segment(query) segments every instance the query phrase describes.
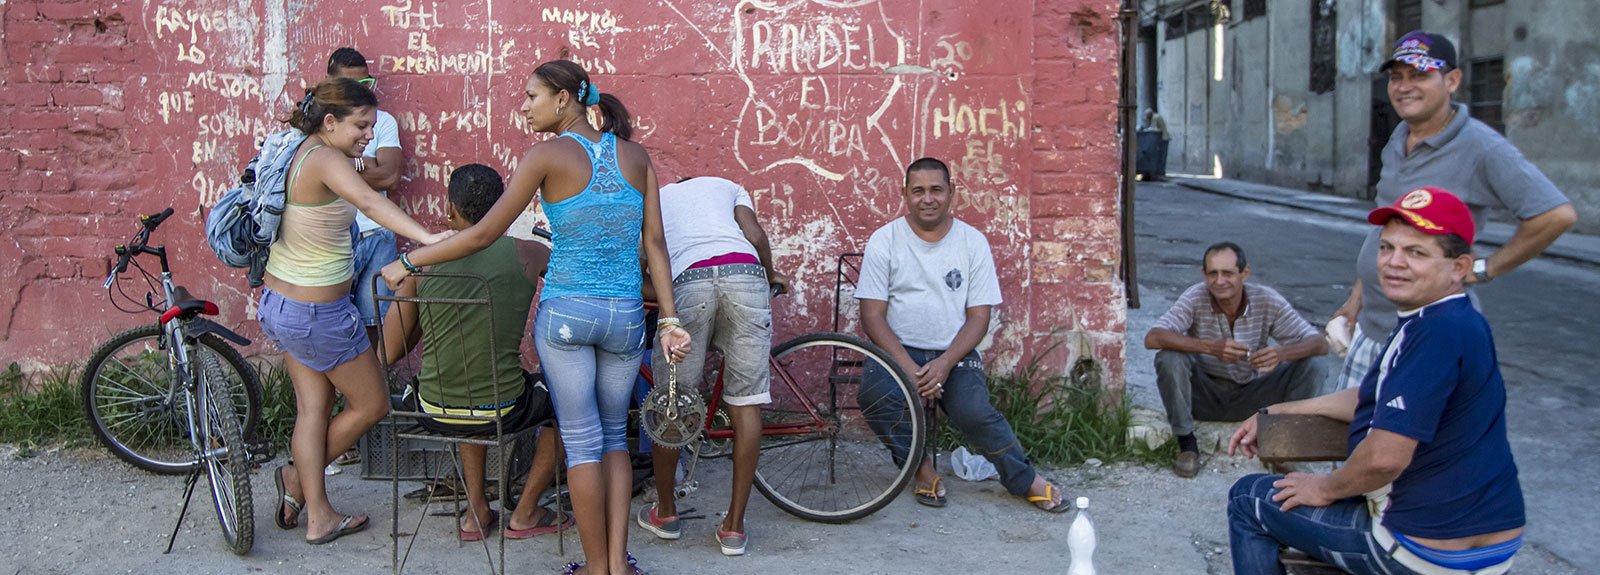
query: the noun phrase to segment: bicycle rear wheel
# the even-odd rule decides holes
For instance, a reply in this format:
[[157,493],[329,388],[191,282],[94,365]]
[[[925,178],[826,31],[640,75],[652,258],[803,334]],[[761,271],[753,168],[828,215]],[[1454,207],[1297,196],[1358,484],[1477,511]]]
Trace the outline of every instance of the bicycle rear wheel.
[[[139,468],[159,474],[178,475],[194,469],[198,464],[188,437],[183,410],[187,399],[172,370],[163,331],[160,325],[148,324],[121,332],[101,345],[91,354],[80,383],[88,423],[98,440],[120,459]],[[242,416],[244,437],[253,437],[260,418],[261,384],[256,370],[226,341],[208,333],[191,352],[193,362],[208,356],[218,360],[236,411]]]
[[201,415],[196,419],[199,423],[200,447],[209,454],[203,458],[223,538],[236,555],[246,555],[253,546],[253,500],[250,479],[250,456],[245,443],[240,417],[230,401],[228,381],[219,359],[214,354],[200,354],[198,365],[199,387],[206,390],[198,395],[204,398]]
[[[756,488],[776,506],[802,519],[828,523],[842,523],[870,515],[891,502],[913,478],[924,451],[927,433],[922,404],[908,378],[881,348],[857,337],[836,333],[818,333],[801,336],[777,346],[773,352],[772,404],[763,410],[762,454],[755,478]],[[870,371],[879,377],[866,395],[861,388],[863,374]],[[816,413],[823,425],[817,425],[807,406]]]

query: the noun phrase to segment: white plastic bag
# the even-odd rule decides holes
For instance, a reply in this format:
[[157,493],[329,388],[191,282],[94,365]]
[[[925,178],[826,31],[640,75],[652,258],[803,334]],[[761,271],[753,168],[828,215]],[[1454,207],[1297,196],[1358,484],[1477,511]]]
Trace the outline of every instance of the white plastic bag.
[[952,470],[956,476],[968,481],[982,481],[999,476],[998,472],[994,465],[985,458],[969,451],[964,447],[958,447],[950,453],[949,458]]
[[1349,323],[1345,316],[1337,316],[1326,325],[1326,339],[1330,349],[1340,357],[1344,357],[1353,337],[1354,328]]

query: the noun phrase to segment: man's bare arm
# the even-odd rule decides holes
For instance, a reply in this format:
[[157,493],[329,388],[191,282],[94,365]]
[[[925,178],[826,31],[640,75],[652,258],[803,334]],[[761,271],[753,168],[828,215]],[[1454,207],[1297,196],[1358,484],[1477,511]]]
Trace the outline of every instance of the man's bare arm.
[[[1511,238],[1498,250],[1486,258],[1488,275],[1492,278],[1508,273],[1541,254],[1576,222],[1576,212],[1571,204],[1564,204],[1546,212],[1520,222]],[[1477,280],[1474,276],[1469,275],[1467,279],[1469,283]]]
[[394,191],[400,180],[403,169],[403,155],[400,148],[392,147],[379,148],[376,157],[366,157],[361,159],[365,169],[360,172],[364,181],[375,190],[390,192]]

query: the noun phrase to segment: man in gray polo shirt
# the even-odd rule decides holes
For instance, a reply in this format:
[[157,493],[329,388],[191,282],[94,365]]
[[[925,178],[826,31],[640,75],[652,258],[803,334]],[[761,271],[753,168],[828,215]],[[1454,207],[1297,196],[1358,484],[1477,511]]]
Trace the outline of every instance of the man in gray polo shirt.
[[1159,350],[1155,357],[1158,387],[1180,449],[1172,468],[1179,477],[1194,478],[1201,466],[1195,431],[1195,419],[1241,421],[1267,405],[1316,396],[1326,372],[1320,357],[1326,353],[1326,343],[1317,330],[1301,317],[1284,297],[1271,288],[1246,282],[1251,271],[1242,248],[1230,241],[1211,245],[1203,254],[1204,281],[1188,288],[1169,311],[1161,317],[1145,338],[1145,348]]
[[[1460,85],[1463,73],[1456,67],[1456,51],[1451,41],[1439,35],[1416,30],[1397,40],[1392,57],[1379,69],[1389,74],[1388,95],[1402,121],[1381,153],[1383,165],[1375,199],[1378,206],[1390,205],[1414,189],[1431,186],[1452,190],[1470,207],[1477,229],[1483,229],[1488,208],[1502,208],[1520,220],[1510,241],[1489,256],[1476,258],[1467,284],[1486,283],[1538,256],[1576,221],[1576,213],[1566,197],[1506,139],[1489,126],[1469,117],[1467,105],[1452,102],[1452,96]],[[1354,331],[1339,379],[1340,389],[1358,387],[1397,322],[1397,310],[1380,289],[1377,266],[1378,228],[1374,228],[1367,236],[1357,260],[1357,277],[1348,300],[1334,315],[1345,317]]]

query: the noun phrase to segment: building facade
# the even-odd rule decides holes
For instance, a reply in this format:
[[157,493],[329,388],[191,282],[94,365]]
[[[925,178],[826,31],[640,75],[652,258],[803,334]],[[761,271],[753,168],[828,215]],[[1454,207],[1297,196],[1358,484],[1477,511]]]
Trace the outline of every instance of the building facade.
[[[925,154],[943,158],[953,166],[957,216],[986,232],[993,245],[1005,299],[990,364],[1002,371],[1052,349],[1090,349],[1120,387],[1125,316],[1119,246],[1117,117],[1119,33],[1114,0],[998,0],[980,5],[958,0],[894,1],[574,0],[511,3],[494,0],[154,0],[0,1],[0,262],[0,359],[32,367],[80,362],[96,341],[154,317],[117,314],[100,288],[112,247],[132,234],[135,214],[178,209],[156,239],[172,248],[181,283],[222,305],[221,322],[256,338],[253,294],[239,271],[220,266],[201,241],[202,218],[307,86],[321,79],[331,50],[354,45],[370,59],[381,107],[398,118],[407,164],[396,202],[432,229],[443,227],[445,181],[453,167],[479,161],[509,175],[535,138],[518,118],[525,81],[539,61],[570,57],[626,103],[663,179],[710,173],[738,181],[752,191],[782,269],[796,279],[797,293],[775,303],[778,337],[832,327],[836,300],[835,276],[839,254],[860,251],[874,228],[905,212],[900,196],[904,166]],[[844,329],[853,327],[854,309],[846,306]],[[1052,346],[1076,334],[1078,346]],[[1053,357],[1045,364],[1064,368],[1066,357]],[[526,219],[541,220],[536,203]]]
[[1464,78],[1455,98],[1470,105],[1472,115],[1501,131],[1576,203],[1580,231],[1600,232],[1600,171],[1593,162],[1600,143],[1600,46],[1592,31],[1600,28],[1600,12],[1585,0],[1144,0],[1141,4],[1139,95],[1141,107],[1157,109],[1172,132],[1168,171],[1212,175],[1370,199],[1379,168],[1378,153],[1399,121],[1387,103],[1386,80],[1376,70],[1389,54],[1395,38],[1417,28],[1441,34],[1455,41]]

